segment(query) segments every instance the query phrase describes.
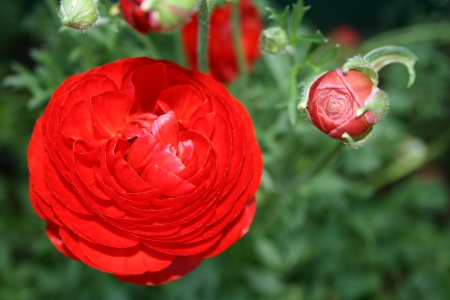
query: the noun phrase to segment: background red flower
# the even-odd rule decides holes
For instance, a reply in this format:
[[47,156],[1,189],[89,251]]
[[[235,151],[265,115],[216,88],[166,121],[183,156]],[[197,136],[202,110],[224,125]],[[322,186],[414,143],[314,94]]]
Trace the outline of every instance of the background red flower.
[[56,248],[67,256],[79,260],[97,269],[114,274],[121,280],[142,284],[155,285],[179,278],[200,264],[203,259],[221,253],[247,232],[256,210],[254,196],[260,181],[262,165],[261,154],[248,113],[221,85],[210,77],[194,71],[188,71],[171,62],[140,58],[120,60],[68,78],[54,93],[43,115],[36,123],[29,147],[30,195],[33,206],[40,217],[47,221],[47,234]]
[[[228,83],[238,76],[238,66],[236,54],[234,47],[232,33],[232,7],[231,3],[227,3],[224,7],[217,6],[210,17],[209,50],[209,64],[210,74],[216,79],[224,83]],[[260,54],[259,43],[259,38],[263,27],[263,23],[258,13],[257,9],[251,0],[241,0],[239,4],[241,33],[244,52],[248,67],[252,68],[253,64]],[[194,14],[190,22],[185,25],[182,29],[182,37],[185,54],[191,67],[197,70],[197,49],[198,27],[198,15]]]

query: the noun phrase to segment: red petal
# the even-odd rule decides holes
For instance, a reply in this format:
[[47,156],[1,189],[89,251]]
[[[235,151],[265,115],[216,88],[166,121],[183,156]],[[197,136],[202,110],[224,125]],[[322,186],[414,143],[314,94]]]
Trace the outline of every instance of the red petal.
[[177,279],[183,276],[192,270],[200,265],[203,259],[199,257],[188,257],[176,256],[170,266],[158,272],[147,272],[143,274],[139,275],[132,275],[128,276],[116,275],[117,278],[122,281],[130,282],[141,285],[157,285],[166,283]]
[[122,125],[125,120],[125,116],[129,111],[133,103],[132,99],[128,98],[124,93],[110,91],[109,92],[105,92],[91,98],[91,108],[94,127],[101,136],[105,138],[111,138],[116,136],[118,130]]
[[103,268],[97,265],[90,260],[83,252],[80,247],[79,241],[79,237],[71,231],[65,228],[61,227],[59,229],[59,234],[67,248],[80,260],[92,267],[100,270],[106,272],[106,269]]
[[182,179],[174,174],[167,171],[156,165],[147,168],[145,173],[142,174],[143,179],[160,190],[165,196],[171,197],[175,197],[191,193],[195,189],[194,185]]
[[79,260],[66,246],[59,233],[59,231],[60,227],[56,224],[52,222],[47,222],[46,233],[53,245],[62,253],[66,256],[73,259],[78,260]]
[[137,173],[140,173],[148,164],[150,160],[156,153],[160,151],[160,143],[156,140],[154,136],[150,134],[146,134],[141,136],[134,141],[131,146],[128,153],[126,161]]
[[170,265],[174,258],[173,256],[156,251],[142,244],[140,244],[132,248],[119,249],[91,243],[82,239],[79,239],[80,247],[85,255],[93,262],[108,272],[123,275],[132,275],[141,274],[147,272],[156,272],[164,269]]
[[185,126],[189,124],[190,117],[199,106],[206,100],[204,96],[203,99],[198,92],[193,88],[189,86],[185,85],[179,85],[170,88],[162,92],[158,99],[163,102],[167,104],[175,114],[179,122]]
[[175,116],[171,114],[165,114],[158,117],[153,123],[151,131],[154,136],[159,140],[164,147],[169,145],[176,148],[178,145],[179,133],[178,124],[177,120]]
[[135,99],[136,97],[135,105],[137,113],[148,112],[153,112],[155,107],[156,101],[160,93],[164,90],[168,88],[168,82],[165,65],[162,63],[158,63],[140,68],[134,72],[131,78],[132,83],[135,89]]
[[139,243],[139,238],[132,236],[122,229],[121,229],[109,224],[97,216],[93,217],[81,215],[71,211],[72,210],[66,210],[67,217],[73,225],[77,229],[88,237],[97,242],[106,246],[120,248],[127,248],[135,246]]

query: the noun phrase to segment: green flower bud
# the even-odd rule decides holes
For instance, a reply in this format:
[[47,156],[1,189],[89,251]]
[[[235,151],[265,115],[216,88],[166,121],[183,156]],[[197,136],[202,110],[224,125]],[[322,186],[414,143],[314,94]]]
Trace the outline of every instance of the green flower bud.
[[92,27],[99,17],[99,12],[97,8],[97,0],[62,0],[59,11],[59,16],[63,25],[81,31],[87,30],[88,28]]
[[273,54],[281,53],[286,47],[287,43],[287,35],[285,31],[280,27],[271,27],[262,31],[261,40],[261,49],[266,52]]

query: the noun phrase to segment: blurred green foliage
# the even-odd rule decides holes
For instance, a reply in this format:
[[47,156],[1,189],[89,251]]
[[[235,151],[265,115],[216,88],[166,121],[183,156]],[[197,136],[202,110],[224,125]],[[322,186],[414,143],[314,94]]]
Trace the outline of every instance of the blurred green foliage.
[[[360,150],[345,148],[331,166],[308,182],[301,176],[338,142],[330,139],[300,117],[291,125],[288,111],[284,105],[290,94],[288,83],[289,62],[287,57],[264,54],[250,78],[242,78],[228,88],[250,110],[264,155],[265,168],[261,187],[257,195],[258,211],[250,232],[240,241],[218,257],[206,260],[200,267],[181,279],[159,287],[143,287],[117,281],[113,276],[66,258],[53,247],[45,235],[45,223],[37,217],[29,203],[27,192],[26,148],[34,122],[42,112],[54,89],[68,76],[122,57],[147,55],[183,62],[178,34],[151,34],[147,37],[138,35],[117,18],[105,20],[84,34],[61,28],[56,15],[56,0],[36,5],[28,17],[22,17],[23,30],[32,40],[30,53],[33,63],[1,61],[0,75],[3,79],[0,94],[0,299],[14,300],[53,299],[265,299],[307,300],[370,299],[414,299],[447,300],[450,294],[450,194],[449,187],[450,105],[450,37],[443,31],[439,33],[427,25],[415,24],[400,31],[385,32],[364,42],[359,49],[347,49],[346,54],[390,43],[394,37],[397,44],[405,45],[419,57],[416,82],[409,90],[405,89],[408,74],[402,66],[393,65],[381,70],[381,88],[390,94],[391,108],[386,119],[375,128],[373,135]],[[346,58],[339,55],[326,64],[323,70],[341,65]],[[306,67],[300,74],[300,79],[306,78],[311,71]],[[19,35],[17,28],[9,31],[8,36]],[[9,4],[5,12],[14,11],[14,4]],[[422,39],[427,30],[432,38]],[[432,16],[423,21],[434,21]]]

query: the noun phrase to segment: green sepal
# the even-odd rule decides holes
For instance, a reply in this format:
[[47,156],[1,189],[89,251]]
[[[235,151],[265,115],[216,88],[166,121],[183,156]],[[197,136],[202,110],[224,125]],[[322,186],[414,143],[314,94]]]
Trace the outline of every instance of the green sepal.
[[408,87],[409,87],[413,84],[415,79],[415,75],[414,64],[418,59],[411,51],[404,47],[400,46],[385,46],[383,47],[377,48],[371,51],[364,56],[364,59],[372,65],[376,71],[378,71],[385,66],[392,63],[402,63],[407,69],[409,74]]
[[365,74],[369,77],[375,86],[379,85],[378,84],[378,76],[377,72],[373,66],[363,57],[359,55],[356,56],[352,58],[351,58],[344,64],[342,68],[344,73],[348,72],[350,69],[357,70],[364,73]]
[[378,91],[372,96],[371,100],[367,103],[361,108],[357,110],[356,115],[356,117],[359,117],[369,110],[373,112],[374,113],[376,117],[375,118],[374,124],[376,124],[382,121],[386,115],[388,111],[389,107],[389,99],[387,94],[383,91],[376,88]]
[[308,103],[310,89],[313,83],[319,78],[327,72],[323,72],[311,78],[305,85],[302,91],[301,98],[300,96],[300,101],[297,106],[297,109],[303,114],[310,120],[310,116],[308,111],[307,108],[307,101]]
[[354,149],[357,149],[363,145],[365,141],[369,138],[372,133],[373,129],[373,126],[372,126],[363,134],[353,138],[347,133],[345,133],[341,136],[345,139],[344,144],[345,144]]

